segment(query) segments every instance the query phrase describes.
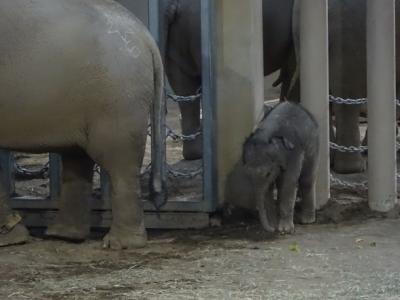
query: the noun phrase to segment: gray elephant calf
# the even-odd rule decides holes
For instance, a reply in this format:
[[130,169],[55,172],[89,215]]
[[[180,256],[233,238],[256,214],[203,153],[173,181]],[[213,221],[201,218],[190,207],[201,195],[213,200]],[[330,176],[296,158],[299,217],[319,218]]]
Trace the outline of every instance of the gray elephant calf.
[[[283,102],[266,112],[265,116],[257,130],[249,137],[244,146],[243,161],[246,170],[252,179],[255,189],[257,208],[262,225],[266,231],[273,232],[277,230],[282,233],[294,233],[294,225],[293,221],[297,187],[298,185],[301,198],[299,222],[308,224],[315,222],[315,187],[316,171],[318,163],[319,151],[318,125],[311,115],[299,105],[289,102]],[[277,200],[274,200],[273,195],[275,184],[277,188]]]

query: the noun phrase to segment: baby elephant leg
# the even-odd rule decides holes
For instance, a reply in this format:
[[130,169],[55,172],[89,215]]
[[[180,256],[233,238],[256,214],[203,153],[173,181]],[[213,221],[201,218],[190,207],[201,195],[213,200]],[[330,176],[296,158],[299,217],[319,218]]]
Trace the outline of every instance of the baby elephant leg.
[[278,231],[282,234],[290,234],[294,232],[294,225],[293,220],[294,212],[294,208],[296,193],[297,187],[296,189],[297,182],[290,179],[288,175],[284,175],[277,181],[278,191],[279,215],[279,220]]
[[291,161],[288,165],[288,167],[285,172],[282,173],[277,182],[278,191],[279,213],[280,218],[279,222],[278,231],[283,234],[290,234],[294,232],[294,225],[293,221],[296,196],[297,189],[297,185],[301,168],[301,161]]
[[300,224],[310,224],[315,222],[316,218],[316,180],[317,162],[317,158],[310,158],[305,161],[300,177],[299,182],[299,190],[301,199],[300,204],[300,208],[298,217]]

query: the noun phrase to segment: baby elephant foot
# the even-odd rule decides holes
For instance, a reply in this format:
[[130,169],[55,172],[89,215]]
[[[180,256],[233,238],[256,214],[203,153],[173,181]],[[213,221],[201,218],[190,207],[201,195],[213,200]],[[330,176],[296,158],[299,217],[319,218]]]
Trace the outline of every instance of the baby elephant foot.
[[145,230],[137,231],[130,230],[124,229],[123,230],[119,229],[114,229],[112,228],[108,234],[103,238],[103,249],[110,249],[115,250],[130,249],[141,248],[145,247],[147,240],[147,235]]
[[76,226],[67,224],[57,223],[48,227],[45,234],[49,237],[68,241],[77,242],[82,242],[88,237],[90,233],[90,229],[89,226]]
[[300,224],[310,224],[315,223],[316,219],[316,214],[314,210],[310,211],[301,211],[298,216],[298,220]]
[[28,231],[25,226],[19,223],[9,230],[5,231],[0,230],[0,247],[22,244],[28,241],[29,237],[29,235]]
[[288,234],[293,234],[295,229],[294,228],[294,224],[292,219],[281,219],[279,223],[278,230],[279,233],[283,235]]

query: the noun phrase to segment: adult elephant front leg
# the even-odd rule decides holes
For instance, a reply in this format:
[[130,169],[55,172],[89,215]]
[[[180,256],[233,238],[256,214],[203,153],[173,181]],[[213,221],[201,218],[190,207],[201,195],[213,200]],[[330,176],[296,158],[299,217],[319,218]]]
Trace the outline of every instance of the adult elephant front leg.
[[[185,160],[194,160],[202,158],[202,136],[201,131],[200,108],[201,107],[200,98],[192,102],[180,102],[179,106],[181,114],[181,121],[182,135],[189,137],[183,141],[183,156]],[[176,94],[183,96],[188,96],[196,94],[201,84],[200,78],[187,75],[177,64],[170,62],[167,69],[168,79]]]
[[[336,132],[336,143],[347,147],[351,146],[360,147],[359,114],[360,116],[360,105],[334,105]],[[360,152],[352,153],[346,153],[335,151],[333,164],[333,168],[336,172],[345,174],[348,173],[357,173],[365,171],[365,162]]]

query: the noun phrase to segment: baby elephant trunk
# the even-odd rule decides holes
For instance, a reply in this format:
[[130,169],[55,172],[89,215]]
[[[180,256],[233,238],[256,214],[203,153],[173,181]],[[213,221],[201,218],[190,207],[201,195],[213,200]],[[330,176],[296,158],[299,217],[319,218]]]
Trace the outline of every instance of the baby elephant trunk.
[[257,204],[257,209],[260,221],[264,230],[268,232],[273,233],[276,231],[276,214],[275,216],[276,211],[273,197],[272,190],[270,190],[266,193],[262,192],[257,193],[257,201],[256,206]]

